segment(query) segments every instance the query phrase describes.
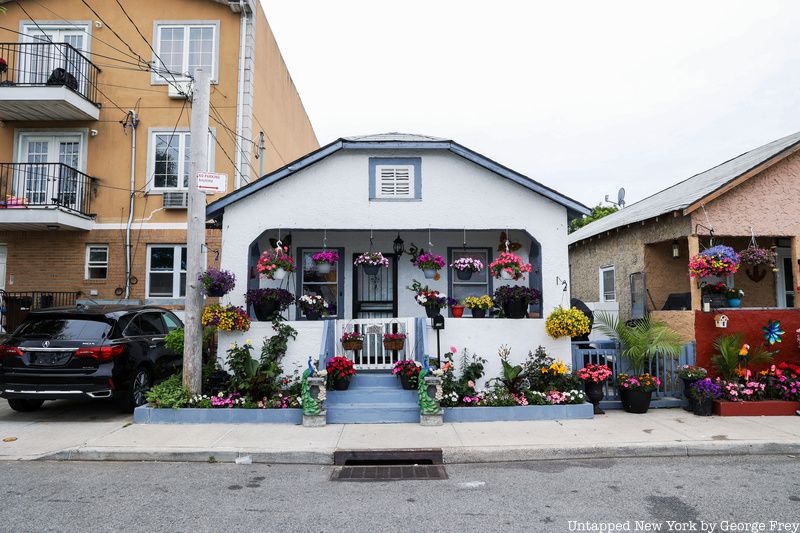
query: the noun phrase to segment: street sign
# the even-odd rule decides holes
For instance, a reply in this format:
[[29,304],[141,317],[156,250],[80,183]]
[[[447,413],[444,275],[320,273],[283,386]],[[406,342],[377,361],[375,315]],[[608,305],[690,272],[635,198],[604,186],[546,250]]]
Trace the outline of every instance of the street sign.
[[226,174],[206,172],[197,172],[197,185],[198,189],[204,192],[212,194],[223,193],[227,192],[227,187],[228,179]]

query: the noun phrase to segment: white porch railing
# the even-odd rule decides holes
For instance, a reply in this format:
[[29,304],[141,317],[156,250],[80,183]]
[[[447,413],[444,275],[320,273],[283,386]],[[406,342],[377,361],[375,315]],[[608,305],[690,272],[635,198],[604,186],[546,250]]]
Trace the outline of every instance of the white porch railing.
[[[393,368],[394,363],[403,359],[414,359],[414,348],[416,344],[414,322],[414,318],[371,318],[367,319],[336,320],[336,334],[337,352],[341,345],[340,340],[344,332],[358,332],[364,334],[364,345],[362,350],[344,352],[346,356],[353,361],[357,370],[381,370]],[[383,349],[383,333],[404,333],[406,337],[404,349],[396,351],[389,351]]]

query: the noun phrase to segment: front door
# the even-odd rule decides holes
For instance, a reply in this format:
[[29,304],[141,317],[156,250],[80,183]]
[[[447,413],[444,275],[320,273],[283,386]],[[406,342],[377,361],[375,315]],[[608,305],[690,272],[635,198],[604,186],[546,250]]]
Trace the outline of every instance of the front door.
[[[393,254],[383,254],[389,261],[389,267],[380,269],[377,275],[371,276],[365,274],[362,267],[354,265],[353,286],[353,318],[392,318],[398,316],[397,303],[398,296],[397,283],[397,257]],[[353,254],[353,262],[359,255]]]
[[[88,62],[83,54],[87,52],[88,36],[86,31],[79,28],[33,25],[26,25],[24,29],[26,35],[24,40],[26,44],[23,50],[23,77],[21,82],[38,86],[47,83],[56,68],[62,68],[74,78],[74,86],[71,81],[66,84],[82,94],[86,95],[89,83],[87,78]],[[59,45],[62,43],[69,44],[72,48]]]
[[[51,135],[25,134],[21,137],[19,162],[29,163],[21,168],[15,182],[15,195],[27,198],[29,205],[44,205],[57,204],[75,210],[82,210],[83,185],[80,181],[77,172],[81,165],[81,136],[69,134]],[[50,163],[62,163],[70,168],[58,165]]]
[[785,308],[791,308],[795,307],[795,282],[793,278],[793,274],[791,250],[786,248],[779,248],[777,264],[778,270],[776,284],[776,288],[777,292],[776,297],[778,307]]

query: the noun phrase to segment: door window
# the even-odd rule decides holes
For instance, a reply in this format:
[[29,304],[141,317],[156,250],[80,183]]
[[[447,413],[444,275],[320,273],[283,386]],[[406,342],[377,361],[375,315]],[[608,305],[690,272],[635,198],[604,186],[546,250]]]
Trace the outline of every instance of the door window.
[[18,167],[14,185],[14,195],[27,199],[28,204],[37,205],[48,205],[55,204],[76,210],[82,210],[82,201],[84,184],[80,177],[82,157],[82,135],[66,134],[58,135],[26,134],[21,137],[19,162],[27,163]]
[[74,79],[69,80],[66,85],[85,95],[88,87],[88,60],[85,54],[88,49],[88,28],[62,27],[30,24],[24,27],[25,36],[23,38],[25,44],[22,49],[23,61],[23,71],[22,82],[34,85],[45,85],[55,69],[62,68]]

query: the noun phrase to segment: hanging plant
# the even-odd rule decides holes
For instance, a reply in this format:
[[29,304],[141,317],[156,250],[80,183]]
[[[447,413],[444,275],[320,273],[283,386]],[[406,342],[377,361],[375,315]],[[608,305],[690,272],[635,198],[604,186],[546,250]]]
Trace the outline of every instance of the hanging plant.
[[591,325],[589,319],[585,314],[575,307],[565,308],[559,306],[554,309],[547,318],[545,324],[546,332],[552,337],[557,339],[564,336],[575,337],[588,334],[591,330]]
[[245,310],[239,306],[214,304],[216,305],[207,306],[203,311],[201,317],[201,325],[204,327],[214,327],[219,330],[224,331],[241,331],[245,332],[249,330],[251,321]]
[[381,267],[388,268],[389,266],[389,260],[380,252],[374,252],[371,251],[363,253],[356,258],[354,262],[354,265],[362,267],[365,273],[369,275],[376,275]]
[[296,266],[293,258],[285,253],[279,247],[274,250],[264,251],[258,261],[257,268],[261,275],[269,279],[275,279],[280,280],[285,278],[286,274],[295,271]]
[[463,257],[454,261],[450,266],[455,272],[457,276],[460,280],[469,280],[473,273],[482,271],[485,265],[479,260],[472,257]]
[[532,266],[528,263],[524,263],[522,259],[517,255],[509,252],[502,252],[495,261],[490,264],[489,268],[493,275],[496,279],[513,280],[525,279],[524,274],[531,272]]
[[438,271],[446,265],[445,259],[441,256],[430,253],[424,253],[412,259],[411,262],[418,268],[423,271],[424,274],[427,279],[434,279]]
[[338,252],[334,250],[323,250],[323,251],[313,254],[311,258],[319,273],[325,274],[330,272],[333,266],[337,264],[340,258]]
[[774,272],[778,272],[777,263],[777,253],[772,249],[762,248],[753,243],[749,247],[740,252],[741,264],[746,266],[746,272],[748,277],[755,282],[760,282],[766,275],[766,271],[762,267],[770,269]]
[[230,292],[235,287],[235,276],[232,272],[225,270],[221,270],[211,267],[199,274],[198,279],[201,283],[200,291],[205,295],[212,297],[220,297]]
[[723,245],[718,245],[707,249],[691,258],[689,265],[690,277],[696,277],[725,276],[736,273],[739,268],[741,260],[740,256],[731,247]]

